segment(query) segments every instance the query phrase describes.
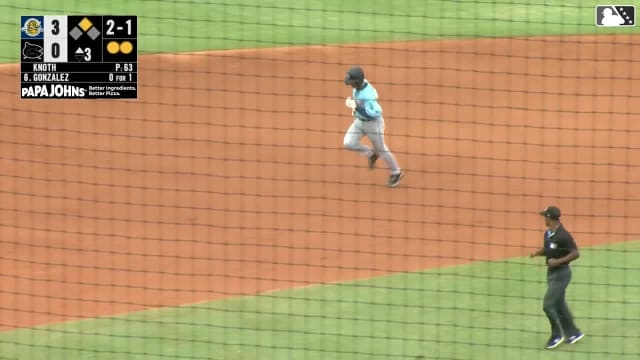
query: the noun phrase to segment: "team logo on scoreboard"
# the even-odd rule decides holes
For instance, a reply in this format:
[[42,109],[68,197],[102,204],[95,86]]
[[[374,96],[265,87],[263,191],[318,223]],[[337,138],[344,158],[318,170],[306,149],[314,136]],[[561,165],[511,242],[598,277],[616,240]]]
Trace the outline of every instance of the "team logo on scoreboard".
[[43,55],[44,51],[43,47],[37,44],[33,44],[28,42],[25,42],[23,47],[22,52],[23,59],[28,60],[42,60]]
[[23,22],[22,31],[27,37],[34,38],[38,37],[42,34],[43,30],[42,24],[42,20],[36,17],[27,17]]

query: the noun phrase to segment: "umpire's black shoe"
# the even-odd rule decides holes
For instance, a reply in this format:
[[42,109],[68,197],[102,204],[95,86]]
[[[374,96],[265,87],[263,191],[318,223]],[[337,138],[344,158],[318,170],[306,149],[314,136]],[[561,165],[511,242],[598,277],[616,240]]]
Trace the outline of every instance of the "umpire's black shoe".
[[564,342],[564,337],[552,336],[549,340],[547,344],[545,346],[546,349],[552,349],[558,346]]
[[369,169],[373,169],[375,168],[375,164],[379,157],[380,156],[376,153],[373,153],[368,159],[368,165]]
[[584,334],[580,332],[578,332],[578,333],[572,336],[568,337],[567,342],[569,344],[574,344],[580,340],[584,337]]

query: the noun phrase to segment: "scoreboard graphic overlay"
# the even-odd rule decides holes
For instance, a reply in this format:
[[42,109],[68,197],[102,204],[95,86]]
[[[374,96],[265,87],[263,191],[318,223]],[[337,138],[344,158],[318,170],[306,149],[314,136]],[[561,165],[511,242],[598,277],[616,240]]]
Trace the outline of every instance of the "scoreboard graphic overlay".
[[137,52],[137,16],[88,16],[47,15],[43,16],[21,16],[21,41],[20,46],[21,68],[21,98],[46,98],[131,99],[137,98],[137,77],[138,73]]

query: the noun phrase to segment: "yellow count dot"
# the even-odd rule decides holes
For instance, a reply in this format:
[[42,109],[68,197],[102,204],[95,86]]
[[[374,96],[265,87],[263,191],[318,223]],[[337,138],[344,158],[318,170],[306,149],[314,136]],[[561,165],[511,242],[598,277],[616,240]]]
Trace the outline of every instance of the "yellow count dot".
[[132,52],[133,48],[133,46],[131,42],[129,41],[122,41],[124,42],[120,43],[120,51],[124,54],[128,54]]
[[120,46],[117,41],[110,41],[107,45],[106,50],[111,54],[117,54],[119,51],[120,50]]

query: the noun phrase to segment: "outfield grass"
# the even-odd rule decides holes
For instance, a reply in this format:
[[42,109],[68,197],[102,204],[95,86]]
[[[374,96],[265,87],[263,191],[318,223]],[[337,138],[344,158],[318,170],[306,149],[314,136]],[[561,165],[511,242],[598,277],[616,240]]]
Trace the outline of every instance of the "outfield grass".
[[583,255],[574,266],[574,281],[569,289],[568,298],[578,324],[588,336],[578,345],[561,347],[551,352],[540,348],[548,337],[548,325],[541,308],[541,301],[545,288],[545,272],[540,259],[519,258],[381,277],[362,281],[316,286],[187,306],[158,309],[102,319],[94,319],[1,333],[2,355],[11,359],[111,359],[118,356],[129,359],[183,358],[236,359],[414,359],[419,356],[433,359],[637,359],[640,328],[640,242],[582,250]]
[[23,1],[0,0],[0,57],[0,61],[18,61],[19,21],[20,15],[67,14],[133,14],[139,16],[139,46],[142,53],[280,46],[298,44],[341,43],[417,39],[431,39],[463,37],[638,32],[638,28],[612,29],[596,28],[594,24],[594,5],[599,1],[577,1],[541,0],[529,1],[517,0],[465,1],[423,0],[369,0],[364,8],[362,0],[289,1],[285,0],[174,0],[146,1],[117,0],[103,1],[36,0]]

